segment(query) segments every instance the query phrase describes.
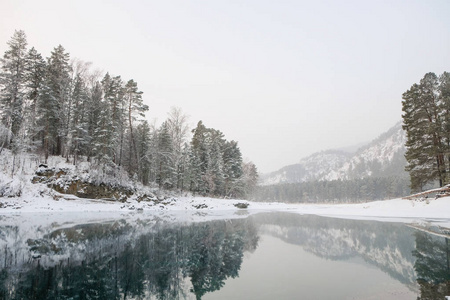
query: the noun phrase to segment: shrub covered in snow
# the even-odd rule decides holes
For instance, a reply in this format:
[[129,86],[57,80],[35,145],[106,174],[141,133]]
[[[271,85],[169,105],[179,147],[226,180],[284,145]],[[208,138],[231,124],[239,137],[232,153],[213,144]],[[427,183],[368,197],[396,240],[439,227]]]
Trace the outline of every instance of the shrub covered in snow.
[[4,177],[6,176],[1,176],[0,181],[0,197],[17,197],[21,196],[24,185],[23,179],[19,178],[12,179],[6,178]]

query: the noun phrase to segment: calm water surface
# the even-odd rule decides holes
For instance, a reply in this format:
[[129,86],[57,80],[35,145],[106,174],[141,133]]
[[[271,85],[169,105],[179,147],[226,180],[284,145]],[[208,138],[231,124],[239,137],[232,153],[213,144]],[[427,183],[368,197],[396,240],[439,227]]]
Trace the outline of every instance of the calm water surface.
[[349,220],[281,213],[269,213],[234,219],[203,222],[179,222],[176,217],[165,218],[158,215],[142,214],[132,218],[124,217],[101,222],[95,221],[84,224],[47,220],[42,226],[29,226],[25,220],[1,217],[0,234],[0,299],[441,299],[450,294],[450,249],[446,232],[438,228],[418,229],[397,223]]

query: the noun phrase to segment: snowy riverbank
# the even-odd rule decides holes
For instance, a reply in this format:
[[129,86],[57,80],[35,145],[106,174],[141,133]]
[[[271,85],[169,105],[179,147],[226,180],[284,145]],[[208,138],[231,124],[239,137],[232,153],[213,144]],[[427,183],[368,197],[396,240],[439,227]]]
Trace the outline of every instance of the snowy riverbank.
[[[255,202],[227,199],[219,199],[189,196],[177,197],[173,194],[161,193],[157,190],[152,191],[145,187],[135,187],[141,193],[146,193],[154,195],[146,201],[140,201],[139,193],[130,197],[124,202],[81,198],[68,194],[61,194],[50,188],[44,183],[32,183],[37,168],[37,161],[25,155],[18,164],[20,171],[13,178],[10,174],[13,169],[10,153],[5,150],[0,159],[0,193],[4,196],[0,198],[0,218],[4,221],[10,217],[20,215],[35,218],[41,218],[43,213],[68,215],[77,222],[89,215],[94,219],[115,218],[119,216],[166,215],[172,215],[171,219],[200,221],[221,218],[237,218],[261,212],[287,212],[356,219],[389,220],[409,223],[416,222],[430,221],[450,225],[450,196],[437,199],[428,199],[424,201],[398,199],[355,204],[294,204]],[[69,164],[59,157],[50,157],[49,164],[60,169],[71,170],[79,179],[83,176],[98,177],[87,162],[81,163],[75,167]],[[133,186],[133,182],[122,179],[121,186]],[[236,204],[250,203],[248,208],[244,209],[236,207]],[[102,179],[110,183],[111,178]]]
[[[101,212],[100,216],[107,217],[130,215],[167,214],[177,216],[190,216],[196,220],[209,220],[219,218],[233,218],[263,212],[286,212],[355,219],[366,219],[414,223],[427,221],[439,223],[443,226],[450,227],[450,197],[426,201],[397,199],[356,204],[293,204],[253,202],[238,200],[191,197],[169,198],[158,203],[130,200],[124,203],[101,200],[83,199],[68,195],[53,198],[47,195],[42,197],[30,197],[22,196],[18,198],[2,198],[3,206],[0,210],[0,216],[25,215],[31,214],[34,218],[39,218],[40,213],[73,213],[79,217]],[[247,210],[235,207],[237,203],[249,203]],[[56,192],[53,196],[62,196]]]

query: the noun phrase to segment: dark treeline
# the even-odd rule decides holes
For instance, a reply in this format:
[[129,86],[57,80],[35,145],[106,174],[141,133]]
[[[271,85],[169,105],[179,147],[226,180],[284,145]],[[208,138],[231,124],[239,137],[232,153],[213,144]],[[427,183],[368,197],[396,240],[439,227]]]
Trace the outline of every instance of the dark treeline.
[[[192,292],[197,300],[207,293],[218,290],[224,285],[226,278],[237,278],[243,259],[244,252],[256,250],[258,238],[255,226],[247,220],[234,220],[232,221],[218,221],[188,225],[166,226],[145,224],[152,228],[151,232],[142,233],[134,232],[135,228],[120,220],[110,224],[87,224],[55,231],[39,239],[26,241],[32,251],[27,251],[27,256],[16,257],[19,250],[10,245],[1,251],[2,264],[0,268],[0,299],[10,300],[17,299],[184,299]],[[18,231],[10,230],[13,236]]]
[[89,162],[106,177],[116,177],[118,173],[126,172],[129,177],[146,185],[154,185],[166,189],[189,190],[195,193],[226,197],[243,197],[257,184],[257,170],[252,162],[244,163],[237,142],[226,140],[220,131],[207,127],[200,121],[194,130],[189,130],[186,117],[180,109],[174,108],[169,112],[168,117],[160,126],[150,125],[145,119],[145,114],[150,108],[143,102],[142,93],[134,80],[124,80],[119,76],[91,71],[89,63],[70,59],[69,53],[60,45],[54,48],[47,60],[34,48],[28,49],[24,31],[16,31],[8,43],[9,47],[1,60],[0,85],[0,153],[5,148],[10,149],[15,158],[20,153],[34,154],[45,163],[50,155],[63,157],[75,165],[84,160]]
[[282,184],[257,187],[252,196],[255,200],[262,201],[276,201],[306,203],[306,202],[315,203],[325,203],[362,202],[373,200],[381,200],[404,196],[410,193],[408,178],[402,177],[368,177],[361,179],[325,181],[314,181],[310,182]]

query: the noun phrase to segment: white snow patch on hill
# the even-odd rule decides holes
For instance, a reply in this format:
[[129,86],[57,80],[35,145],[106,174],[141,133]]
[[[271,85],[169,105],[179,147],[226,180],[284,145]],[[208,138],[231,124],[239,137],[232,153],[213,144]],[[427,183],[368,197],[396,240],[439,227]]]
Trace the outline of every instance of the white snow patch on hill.
[[286,183],[296,183],[312,181],[323,181],[340,180],[359,179],[371,176],[383,176],[403,173],[406,162],[404,159],[406,136],[400,122],[373,141],[352,154],[337,150],[331,150],[318,152],[300,160],[299,164],[289,165],[269,174],[262,174],[260,182],[261,185],[272,185]]

